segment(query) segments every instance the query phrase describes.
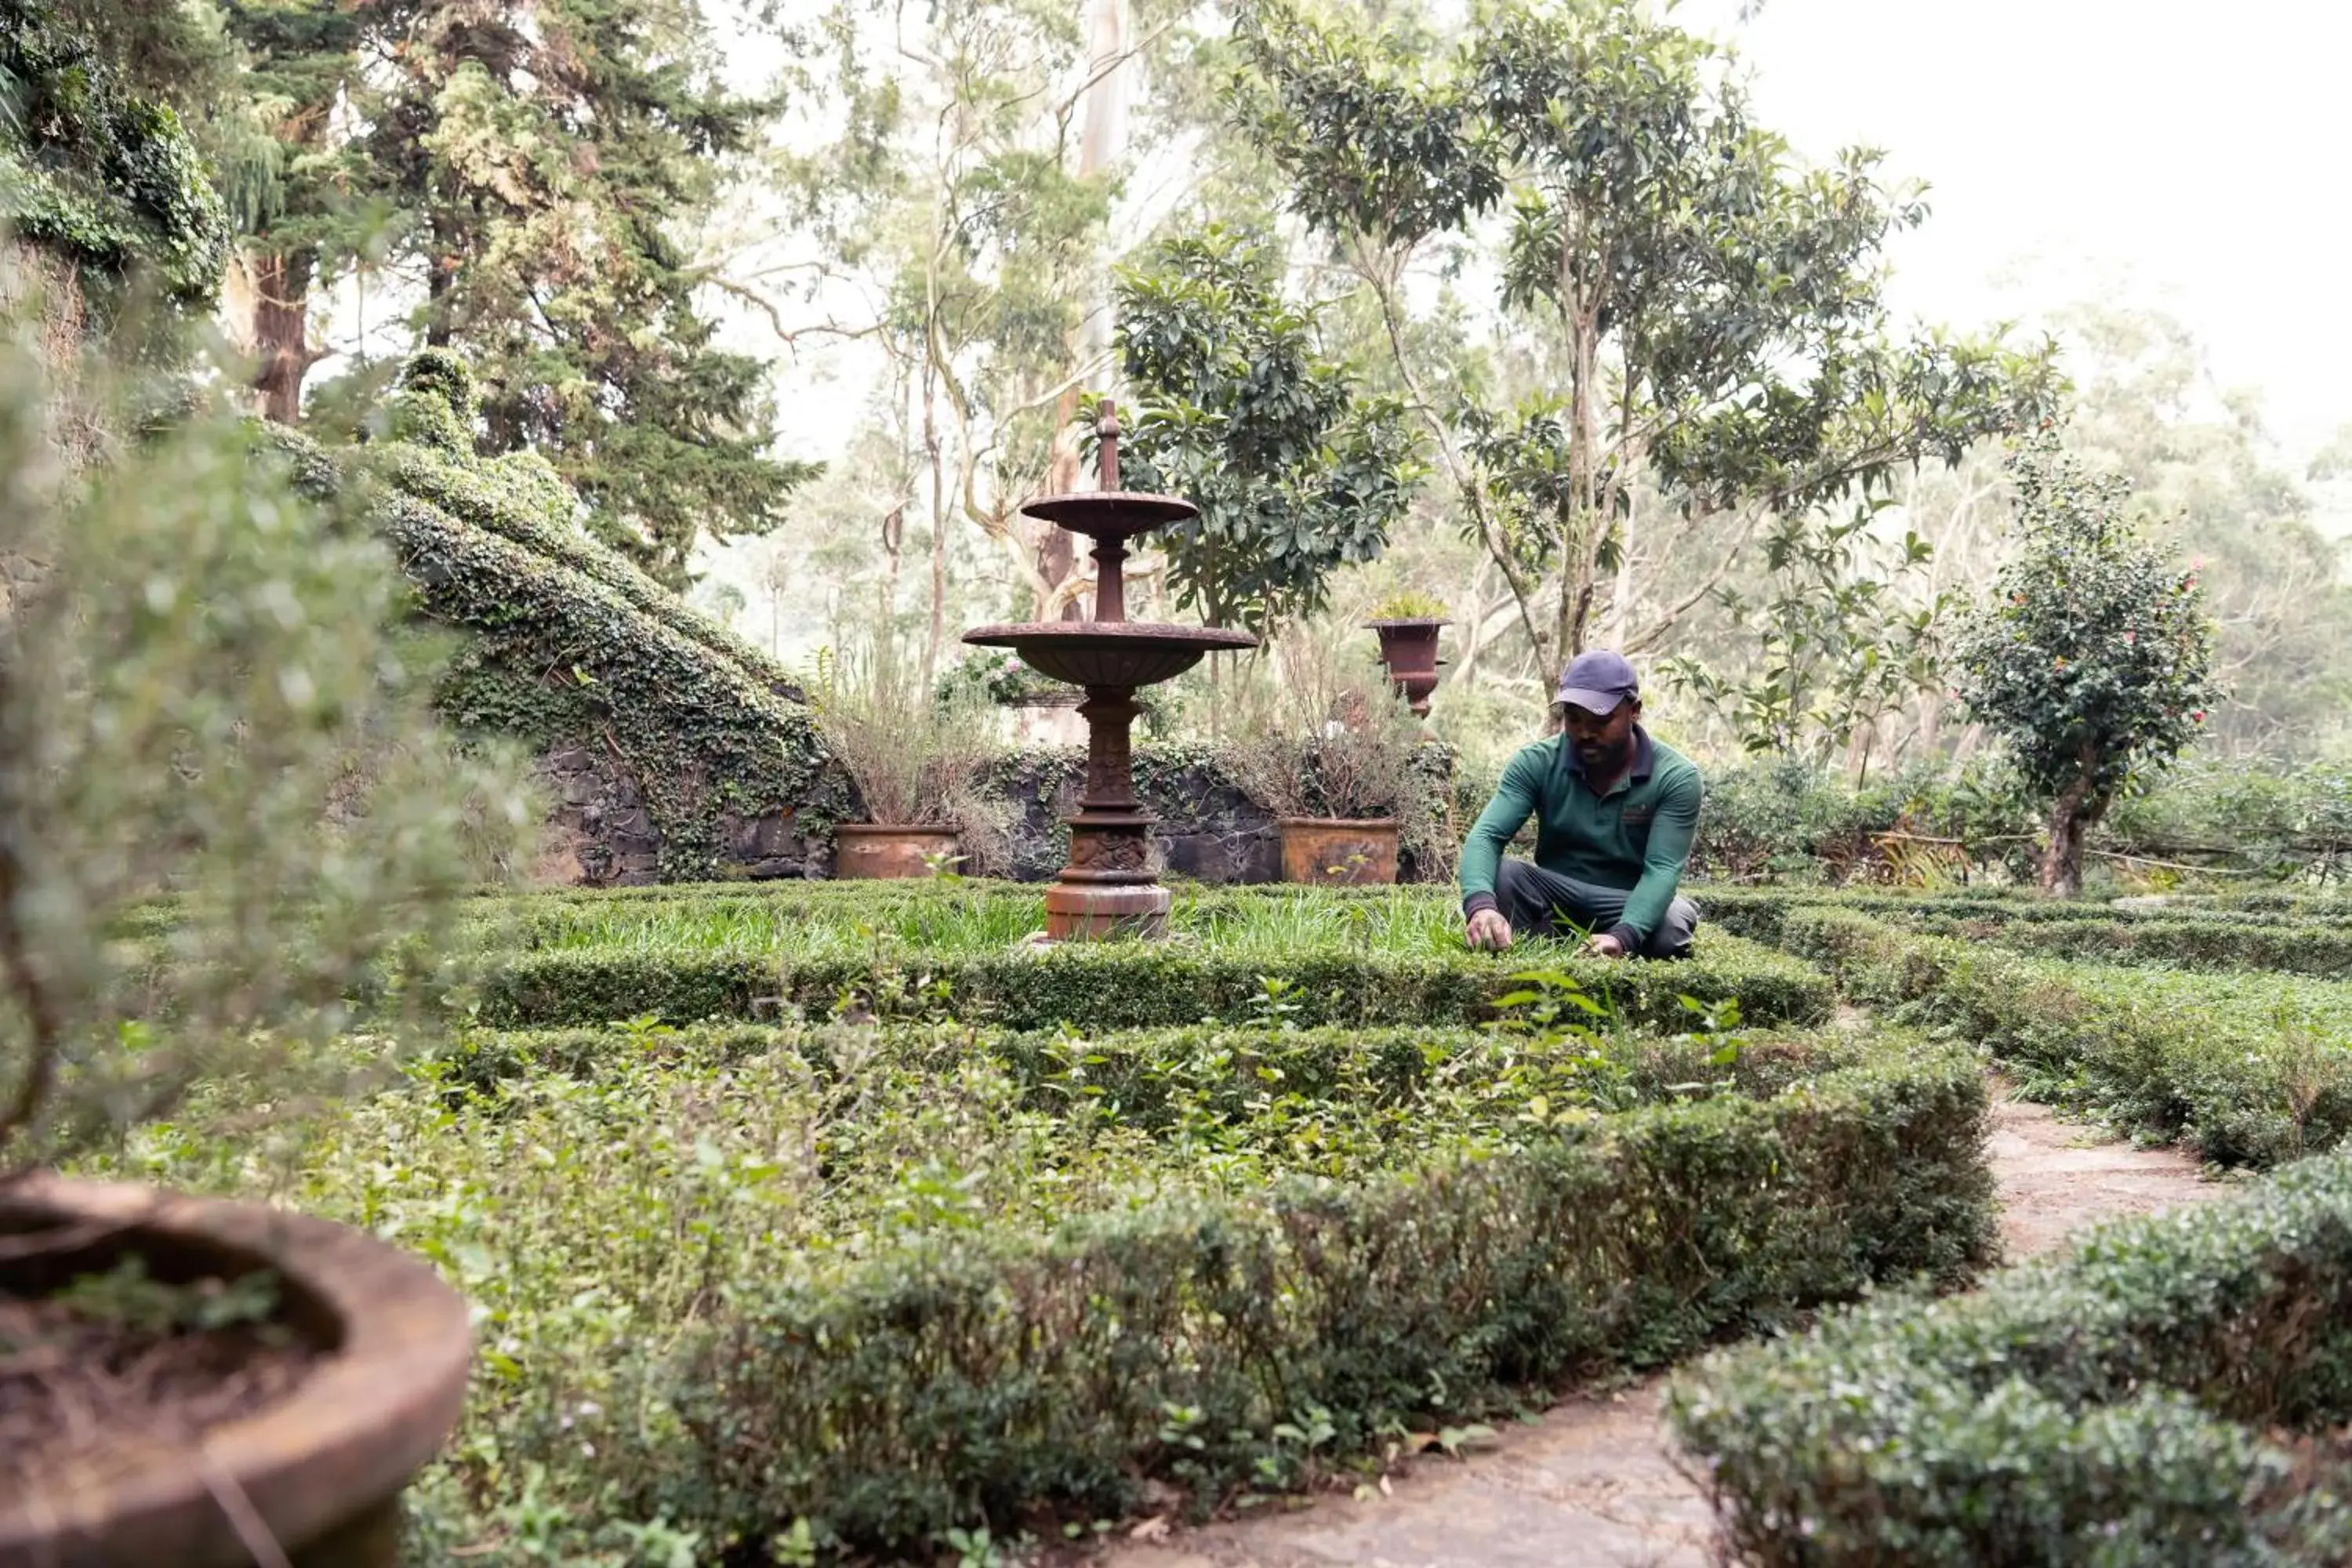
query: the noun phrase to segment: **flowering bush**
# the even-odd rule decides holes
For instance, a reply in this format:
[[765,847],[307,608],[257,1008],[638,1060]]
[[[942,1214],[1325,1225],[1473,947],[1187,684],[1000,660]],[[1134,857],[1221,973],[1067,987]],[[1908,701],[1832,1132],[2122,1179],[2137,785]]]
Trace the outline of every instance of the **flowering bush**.
[[2063,449],[2057,430],[2046,425],[2010,458],[2021,550],[1998,574],[1991,600],[1975,614],[1960,637],[1961,694],[1973,716],[2005,738],[2028,784],[2052,805],[2041,879],[2045,889],[2069,895],[2079,890],[2084,838],[2134,773],[2162,765],[2188,747],[2218,692],[2210,669],[2215,639],[2194,569],[2181,567],[2172,551],[2143,536],[2123,514],[2126,483],[2116,476],[2092,474]]

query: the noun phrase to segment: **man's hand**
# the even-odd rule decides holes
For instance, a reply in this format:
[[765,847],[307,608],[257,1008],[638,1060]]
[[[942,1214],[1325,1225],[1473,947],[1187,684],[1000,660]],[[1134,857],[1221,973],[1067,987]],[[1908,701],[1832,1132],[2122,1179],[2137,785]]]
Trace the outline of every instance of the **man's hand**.
[[1469,946],[1475,949],[1497,952],[1508,949],[1513,943],[1513,933],[1508,921],[1497,909],[1478,910],[1467,919],[1466,940]]
[[1588,952],[1602,958],[1618,959],[1625,956],[1625,949],[1620,939],[1612,934],[1604,932],[1596,934],[1589,938],[1585,945]]

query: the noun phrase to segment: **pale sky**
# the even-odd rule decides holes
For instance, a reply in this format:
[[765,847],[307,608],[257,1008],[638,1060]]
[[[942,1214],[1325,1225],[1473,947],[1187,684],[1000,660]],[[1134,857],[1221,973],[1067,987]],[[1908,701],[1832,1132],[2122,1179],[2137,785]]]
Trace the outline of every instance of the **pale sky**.
[[[2336,273],[2347,224],[2339,190],[2347,67],[2352,67],[2352,5],[2309,0],[2242,0],[2229,7],[2169,0],[1768,0],[1744,23],[1741,0],[1683,0],[1673,15],[1681,25],[1733,41],[1750,71],[1756,117],[1818,161],[1853,142],[1883,148],[1889,177],[1926,181],[1931,217],[1894,243],[1891,299],[1899,314],[1970,331],[2006,320],[2028,325],[2087,300],[2167,310],[2203,344],[2221,387],[2258,389],[2282,459],[2295,471],[2352,414],[2352,313],[2343,306]],[[727,335],[743,349],[777,355],[787,455],[834,459],[861,415],[871,353],[819,348],[790,363],[765,331],[739,320]],[[1132,184],[1122,229],[1148,224],[1171,173],[1146,166]],[[706,554],[705,563],[751,589],[751,547]],[[2344,496],[2318,497],[2323,512],[2341,510]]]
[[1889,172],[1928,181],[1932,217],[1894,250],[1898,306],[1958,326],[2049,310],[2091,297],[2168,309],[2206,345],[2223,384],[2261,389],[2273,430],[2296,467],[2352,414],[2352,316],[2343,300],[2347,67],[2352,67],[2352,6],[2313,0],[2239,0],[2229,5],[2142,0],[1768,0],[1752,21],[1738,24],[1738,0],[1690,0],[1675,13],[1684,25],[1733,37],[1751,69],[1758,118],[1818,159],[1850,142],[1885,149]]

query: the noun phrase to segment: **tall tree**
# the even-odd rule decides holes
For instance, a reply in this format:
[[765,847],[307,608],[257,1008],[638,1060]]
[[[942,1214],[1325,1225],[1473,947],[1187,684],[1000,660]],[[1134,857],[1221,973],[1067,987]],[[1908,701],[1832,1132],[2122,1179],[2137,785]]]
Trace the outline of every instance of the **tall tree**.
[[313,295],[341,260],[363,247],[371,216],[383,203],[373,170],[352,138],[337,133],[336,114],[362,86],[358,72],[368,18],[351,0],[222,0],[225,29],[243,50],[245,68],[239,88],[258,135],[243,157],[224,161],[225,185],[242,239],[232,263],[224,305],[230,337],[252,356],[258,413],[271,421],[292,425],[300,416],[304,380],[324,353],[310,341]]
[[1085,304],[1097,288],[1109,200],[1119,173],[1111,132],[1117,113],[1097,89],[1123,56],[1118,32],[1097,5],[1090,34],[1076,5],[1019,0],[947,0],[921,9],[869,0],[840,0],[826,15],[826,89],[839,133],[825,144],[785,163],[781,175],[812,252],[797,265],[803,286],[777,310],[791,342],[850,337],[882,348],[910,395],[923,482],[902,503],[929,526],[929,574],[924,671],[933,675],[946,635],[950,531],[961,519],[988,539],[1041,615],[1058,614],[1087,578],[1063,554],[1045,551],[1016,509],[1045,484],[1055,463],[1055,412],[1108,357],[1086,358]]
[[2352,692],[2352,588],[2342,580],[2343,549],[2313,526],[2311,498],[2272,445],[2257,399],[2218,384],[2200,346],[2183,323],[2166,315],[2100,304],[2079,307],[2057,317],[2079,392],[2069,442],[2090,460],[2129,479],[2135,515],[2200,563],[2219,630],[2215,669],[2228,686],[2206,725],[2211,743],[2236,754],[2307,755],[2340,729]]
[[2183,569],[2174,550],[2147,539],[2128,514],[2128,480],[2094,470],[2063,448],[2056,429],[2045,427],[2022,443],[2011,462],[2019,547],[1961,635],[1957,650],[1969,710],[2006,741],[2024,778],[2049,805],[2048,835],[2041,878],[2043,890],[2065,897],[2079,893],[2086,837],[2133,776],[2161,767],[2189,745],[2220,692],[2211,674],[2214,632],[2194,570]]
[[[698,0],[373,0],[359,12],[366,29],[358,153],[398,221],[387,237],[394,265],[409,265],[422,289],[414,325],[424,342],[465,352],[485,388],[483,443],[492,450],[541,449],[587,500],[589,526],[673,585],[684,585],[696,542],[771,531],[806,467],[772,458],[775,418],[759,360],[721,347],[700,292],[719,280],[689,250],[693,226],[710,212],[736,160],[749,150],[774,105],[729,93],[719,79],[713,36]],[[309,21],[320,7],[286,1]]]
[[[1720,51],[1632,0],[1508,0],[1486,10],[1451,52],[1433,53],[1423,37],[1309,21],[1281,0],[1252,0],[1238,26],[1251,65],[1236,106],[1286,171],[1290,205],[1374,293],[1467,519],[1511,589],[1528,636],[1547,663],[1582,647],[1599,626],[1622,646],[1647,647],[1721,583],[1744,542],[1771,515],[1887,486],[1897,470],[1931,456],[1952,461],[1975,439],[2037,415],[2055,383],[2046,360],[1987,341],[1895,333],[1880,295],[1881,252],[1889,235],[1925,218],[1920,203],[1879,184],[1875,153],[1851,151],[1828,170],[1801,167],[1780,139],[1751,123],[1744,90]],[[1549,406],[1511,414],[1481,406],[1475,386],[1442,384],[1442,368],[1405,364],[1405,273],[1435,241],[1476,242],[1483,216],[1508,205],[1499,301],[1507,314],[1553,339],[1562,371]],[[1677,562],[1696,549],[1714,564],[1665,600],[1645,595],[1634,568]],[[1654,525],[1629,529],[1634,500],[1646,482],[1661,500]]]
[[1360,396],[1349,367],[1320,351],[1315,315],[1282,297],[1279,254],[1267,242],[1214,226],[1201,235],[1161,241],[1118,276],[1118,336],[1126,374],[1139,399],[1125,452],[1124,481],[1138,489],[1180,493],[1198,504],[1197,517],[1156,533],[1179,602],[1219,624],[1264,633],[1325,605],[1331,576],[1340,566],[1376,560],[1423,475],[1412,423],[1395,399]]

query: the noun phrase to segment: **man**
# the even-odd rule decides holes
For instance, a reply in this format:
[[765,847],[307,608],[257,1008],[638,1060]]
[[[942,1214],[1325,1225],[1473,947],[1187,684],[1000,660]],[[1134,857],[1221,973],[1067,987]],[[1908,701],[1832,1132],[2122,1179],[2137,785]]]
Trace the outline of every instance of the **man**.
[[[1523,935],[1588,933],[1587,951],[1607,957],[1687,957],[1700,910],[1676,891],[1695,835],[1703,790],[1698,770],[1685,756],[1652,740],[1641,726],[1638,682],[1632,665],[1616,651],[1596,650],[1580,655],[1567,665],[1554,704],[1564,719],[1561,731],[1518,751],[1506,768],[1498,790],[1470,831],[1460,858],[1459,879],[1470,946],[1501,951]],[[1539,822],[1534,863],[1502,858],[1502,851],[1532,813]]]

